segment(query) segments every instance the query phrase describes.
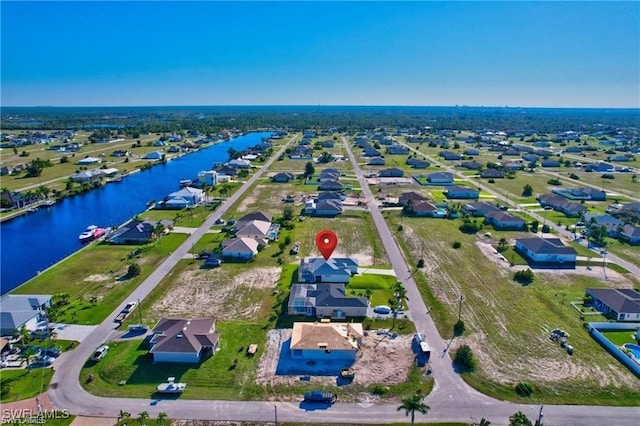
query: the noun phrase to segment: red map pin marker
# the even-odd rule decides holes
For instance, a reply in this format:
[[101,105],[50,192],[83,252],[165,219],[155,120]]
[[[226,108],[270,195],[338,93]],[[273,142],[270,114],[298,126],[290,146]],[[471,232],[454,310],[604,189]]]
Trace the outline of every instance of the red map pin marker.
[[331,255],[336,247],[338,242],[337,236],[333,231],[329,230],[323,230],[317,233],[315,241],[317,247],[326,261]]

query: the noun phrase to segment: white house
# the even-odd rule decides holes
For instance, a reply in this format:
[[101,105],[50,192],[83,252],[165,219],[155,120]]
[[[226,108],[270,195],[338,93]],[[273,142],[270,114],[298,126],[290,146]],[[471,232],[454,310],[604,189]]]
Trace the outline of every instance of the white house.
[[77,162],[78,165],[90,165],[100,163],[103,161],[99,158],[95,157],[85,157]]
[[151,348],[149,352],[153,355],[154,362],[197,363],[207,356],[215,354],[219,336],[215,331],[215,322],[214,318],[196,319],[161,318],[153,330],[153,335],[150,341]]
[[180,198],[185,200],[191,205],[196,205],[202,203],[204,199],[205,195],[204,191],[200,189],[191,187],[185,187],[178,191],[172,193],[168,195],[169,199]]
[[314,283],[326,282],[339,283],[347,283],[352,275],[357,274],[358,262],[356,259],[348,258],[331,258],[327,261],[322,258],[305,258],[301,260],[298,272],[298,278],[299,282]]
[[571,246],[565,246],[561,240],[557,238],[545,238],[533,237],[529,238],[516,239],[515,246],[516,251],[524,256],[532,267],[541,267],[556,268],[575,269],[577,253]]
[[584,294],[589,295],[593,298],[593,306],[598,310],[618,321],[640,321],[640,293],[631,289],[592,288],[586,288]]
[[144,159],[151,160],[162,160],[165,156],[165,154],[163,152],[159,151],[154,151],[147,153],[144,157]]
[[51,304],[52,295],[3,295],[0,299],[0,305],[2,308],[0,314],[0,335],[12,335],[23,326],[28,330],[35,330],[39,322],[44,319],[44,312]]

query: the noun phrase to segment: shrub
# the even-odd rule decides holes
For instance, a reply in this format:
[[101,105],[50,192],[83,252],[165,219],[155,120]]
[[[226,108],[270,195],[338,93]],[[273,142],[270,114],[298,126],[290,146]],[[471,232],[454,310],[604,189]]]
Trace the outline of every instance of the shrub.
[[465,324],[463,320],[458,320],[454,325],[453,329],[455,337],[456,336],[460,336],[464,333],[465,329]]
[[488,183],[495,183],[495,180],[494,179],[490,179],[489,178]]
[[533,388],[531,384],[526,382],[519,382],[515,387],[515,391],[519,396],[524,397],[530,397],[533,393]]
[[481,229],[481,225],[475,222],[473,222],[466,220],[459,228],[460,231],[464,233],[471,234],[477,233]]
[[534,279],[534,274],[532,270],[531,269],[527,269],[525,270],[517,271],[514,275],[514,280],[522,284],[530,284]]
[[461,244],[462,245],[460,241],[455,241],[452,245],[454,249],[457,249],[461,248]]
[[417,263],[417,268],[423,268],[424,266],[424,259],[419,259],[419,261]]
[[579,176],[574,173],[572,173],[568,176],[572,179],[576,180],[580,180]]
[[388,393],[389,389],[389,387],[379,384],[375,384],[371,389],[371,393],[378,396],[383,396]]
[[461,345],[456,351],[454,357],[454,362],[466,370],[471,371],[475,370],[476,366],[476,361],[471,348],[467,345]]
[[131,263],[128,268],[127,276],[134,277],[140,275],[141,271],[141,268],[139,264],[135,263]]
[[550,232],[550,228],[548,224],[547,226],[546,224],[542,226],[542,232],[544,233],[548,233]]
[[557,178],[554,178],[547,181],[547,184],[556,186],[560,186],[562,185],[561,181]]

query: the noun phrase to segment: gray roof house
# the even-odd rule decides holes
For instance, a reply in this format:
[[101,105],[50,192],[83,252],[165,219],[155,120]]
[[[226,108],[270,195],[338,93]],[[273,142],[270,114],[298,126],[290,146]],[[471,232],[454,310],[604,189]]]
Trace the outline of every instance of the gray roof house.
[[635,226],[630,224],[625,224],[622,228],[621,232],[619,234],[619,238],[627,242],[632,245],[636,245],[640,244],[640,227]]
[[498,212],[501,210],[497,206],[488,202],[483,201],[479,202],[468,203],[462,206],[462,211],[473,216],[480,217],[484,216],[490,212]]
[[329,191],[342,191],[343,187],[342,183],[341,183],[336,180],[333,180],[329,179],[331,180],[326,180],[320,183],[318,187],[319,190],[324,191],[324,190]]
[[222,256],[229,258],[242,259],[246,260],[251,259],[258,253],[258,247],[260,243],[256,240],[252,238],[233,238],[222,242]]
[[285,172],[281,172],[276,174],[271,178],[272,182],[278,182],[282,183],[284,182],[288,182],[295,179],[295,175],[292,173]]
[[365,317],[369,301],[364,297],[351,297],[346,295],[345,284],[321,284],[293,284],[291,291],[288,306],[288,315],[302,315],[316,317],[345,318],[348,317]]
[[318,199],[314,204],[312,214],[316,216],[331,217],[336,216],[342,212],[342,201],[334,199]]
[[519,217],[506,213],[502,211],[494,211],[486,213],[485,218],[485,223],[492,225],[496,230],[524,230],[528,227],[526,221]]
[[357,274],[358,265],[358,261],[351,258],[330,258],[326,261],[322,258],[309,258],[302,259],[298,270],[298,281],[306,283],[347,283],[352,275]]
[[531,267],[538,268],[571,269],[575,269],[577,253],[571,246],[565,246],[561,240],[557,238],[546,238],[532,237],[530,238],[516,239],[515,250],[521,254],[528,262]]
[[28,330],[34,330],[39,322],[43,319],[43,311],[51,305],[51,295],[11,295],[5,294],[0,299],[0,305],[1,309],[0,316],[0,335],[12,335],[23,326]]
[[153,355],[154,362],[199,363],[205,356],[214,354],[218,343],[219,336],[215,331],[215,322],[214,318],[194,319],[170,318],[161,318],[154,328],[152,337],[150,341],[151,348],[149,352]]
[[385,165],[386,162],[384,158],[380,157],[373,157],[375,158],[371,158],[367,164],[370,165]]
[[593,297],[593,305],[597,310],[618,321],[640,321],[640,293],[631,289],[592,288],[587,288],[584,293]]
[[479,196],[479,191],[474,188],[459,186],[453,185],[455,186],[450,186],[445,190],[447,198],[452,199],[477,199]]
[[437,185],[453,185],[453,174],[446,172],[438,172],[427,175],[427,179],[430,184]]
[[379,176],[382,177],[401,177],[404,175],[404,171],[402,169],[398,168],[387,168],[389,169],[384,169],[379,172]]
[[173,227],[173,221],[167,219],[159,221],[153,221],[147,220],[143,221],[137,220],[133,220],[119,228],[108,238],[108,242],[115,244],[136,244],[149,242],[153,237],[154,231],[159,223],[166,228]]

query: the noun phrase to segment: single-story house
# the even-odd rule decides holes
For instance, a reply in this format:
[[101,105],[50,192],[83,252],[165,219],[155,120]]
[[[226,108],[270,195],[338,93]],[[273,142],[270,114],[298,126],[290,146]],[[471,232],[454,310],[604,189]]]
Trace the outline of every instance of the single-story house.
[[72,174],[71,178],[74,182],[91,183],[99,181],[102,174],[92,170],[86,170],[78,173]]
[[469,148],[463,151],[464,156],[465,155],[472,156],[476,156],[480,154],[479,150],[474,149],[470,148]]
[[281,172],[276,174],[271,178],[272,182],[278,182],[283,183],[288,182],[295,179],[295,175],[292,173],[285,172]]
[[242,259],[246,260],[253,259],[258,252],[258,247],[260,243],[256,240],[252,238],[231,238],[233,239],[225,240],[222,244],[222,256],[229,258]]
[[336,216],[342,212],[342,201],[333,199],[319,199],[313,203],[313,210],[312,214],[316,216],[328,217],[332,217]]
[[625,224],[622,228],[619,234],[619,238],[627,242],[632,245],[636,245],[640,244],[640,227],[635,226],[630,224]]
[[593,298],[593,305],[597,310],[618,321],[640,321],[640,293],[632,289],[593,288],[586,288],[584,294],[589,295]]
[[538,197],[539,204],[543,207],[550,206],[555,210],[564,213],[568,217],[577,217],[581,215],[579,214],[585,213],[589,210],[584,206],[582,204],[570,202],[565,198],[555,194],[543,194]]
[[351,258],[328,258],[330,259],[308,257],[301,260],[298,272],[298,281],[306,283],[347,283],[352,275],[357,274],[358,264],[358,260]]
[[542,167],[561,167],[561,163],[559,160],[555,160],[547,159],[548,160],[543,160],[541,163]]
[[410,165],[415,169],[425,169],[429,167],[430,163],[426,161],[415,158],[410,158],[406,160],[406,164]]
[[[433,217],[438,216],[440,211],[436,206],[431,203],[427,201],[418,201],[413,203],[410,209],[407,209],[407,214],[414,216],[421,217]],[[442,213],[440,216],[445,216]]]
[[344,284],[304,284],[293,284],[289,298],[288,309],[288,315],[302,315],[316,317],[345,318],[348,317],[362,317],[366,316],[368,304],[366,297],[352,297],[346,295]]
[[607,228],[608,236],[616,238],[619,236],[619,233],[623,226],[624,222],[608,214],[597,214],[589,213],[584,215],[584,222],[587,226],[594,222],[598,226],[604,226]]
[[148,220],[144,221],[137,220],[133,220],[125,224],[114,232],[107,241],[114,244],[135,244],[146,243],[152,240],[155,231],[158,227],[159,223],[165,229],[173,226],[173,221],[166,219],[159,221],[152,221]]
[[411,199],[414,203],[428,200],[423,195],[414,191],[409,191],[411,192],[403,192],[399,198],[399,204],[402,206],[406,206],[408,203]]
[[40,322],[44,320],[44,311],[51,306],[52,295],[20,295],[6,294],[0,297],[0,304],[1,308],[0,317],[0,335],[6,336],[16,334],[23,326],[28,330],[35,330]]
[[93,157],[85,157],[77,162],[78,165],[90,165],[100,163],[102,162],[101,158]]
[[462,157],[458,154],[448,151],[441,151],[438,153],[438,157],[439,156],[446,160],[460,160],[461,158]]
[[484,216],[490,212],[500,212],[500,209],[495,205],[488,202],[482,201],[484,202],[478,202],[468,203],[462,206],[462,211],[473,216],[480,217]]
[[240,169],[247,169],[251,167],[251,162],[247,160],[243,159],[235,159],[228,161],[226,164],[233,167]]
[[321,191],[316,198],[317,201],[326,200],[337,200],[342,201],[346,199],[346,197],[343,193],[334,191]]
[[330,140],[326,140],[322,142],[322,147],[327,148],[333,148],[335,144],[334,143],[334,142]]
[[452,174],[447,172],[438,172],[427,175],[427,179],[430,184],[437,185],[453,185],[454,180]]
[[180,190],[172,193],[168,195],[166,200],[159,204],[166,208],[168,206],[173,204],[168,201],[175,200],[179,201],[179,205],[187,204],[183,207],[193,206],[197,205],[203,202],[205,196],[205,192],[200,189],[192,187],[185,187]]
[[147,153],[144,157],[144,159],[151,160],[162,160],[165,156],[165,154],[163,152],[159,151],[154,151]]
[[575,269],[577,253],[573,247],[565,246],[561,240],[557,238],[548,238],[532,237],[528,238],[516,239],[515,246],[515,250],[521,254],[529,263],[530,267],[549,268]]
[[526,221],[519,217],[506,213],[502,211],[494,211],[486,213],[485,218],[485,223],[492,225],[496,230],[527,230],[527,225]]
[[218,344],[219,336],[215,331],[215,322],[214,318],[193,319],[171,318],[161,318],[154,328],[152,337],[149,342],[151,347],[149,351],[152,355],[155,362],[198,363],[208,355],[214,355]]
[[355,361],[364,334],[361,323],[314,323],[294,322],[290,345],[291,357],[295,359],[324,360],[340,360]]
[[479,191],[474,188],[459,186],[454,185],[449,187],[445,190],[447,198],[452,199],[477,199],[479,196]]
[[483,178],[491,178],[489,179],[504,178],[504,175],[505,177],[504,171],[496,169],[490,168],[487,169],[482,171],[480,176]]
[[384,158],[380,157],[373,157],[375,158],[371,158],[368,162],[367,165],[385,165],[386,162]]
[[253,220],[249,222],[242,221],[240,226],[236,227],[235,236],[241,238],[252,238],[258,240],[263,240],[268,239],[270,229],[272,224],[270,222],[258,220]]
[[601,163],[593,163],[586,165],[583,167],[585,171],[590,172],[609,173],[614,171],[615,170],[614,166],[609,164],[600,162]]
[[379,176],[382,177],[403,177],[404,173],[403,169],[397,168],[389,168],[381,170],[380,169]]
[[482,164],[479,163],[475,161],[465,161],[461,163],[460,166],[469,170],[479,170],[483,167]]
[[522,159],[525,161],[530,162],[536,162],[541,158],[537,155],[532,153],[527,153],[522,155]]
[[329,179],[329,180],[322,181],[318,187],[319,190],[324,191],[342,191],[344,187],[343,188],[343,184],[336,180]]

